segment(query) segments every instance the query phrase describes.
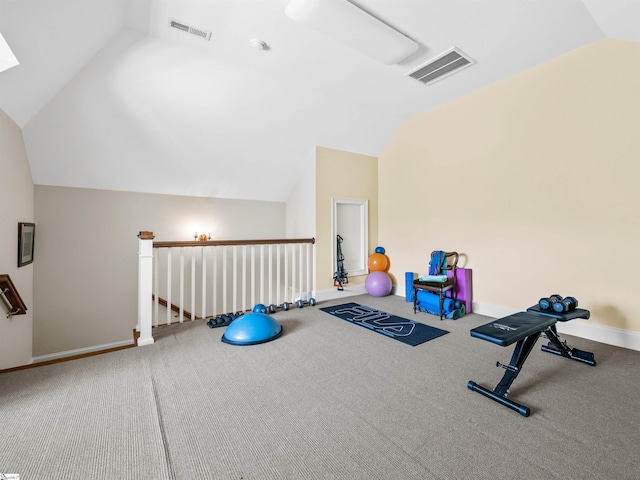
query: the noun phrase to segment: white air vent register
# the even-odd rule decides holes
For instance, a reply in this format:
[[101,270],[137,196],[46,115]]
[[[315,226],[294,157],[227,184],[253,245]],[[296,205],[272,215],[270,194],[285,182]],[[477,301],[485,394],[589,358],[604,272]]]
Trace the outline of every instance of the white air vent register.
[[443,78],[459,71],[475,63],[475,61],[460,51],[457,47],[453,47],[440,55],[431,59],[426,63],[409,72],[406,75],[427,85],[431,84]]
[[204,39],[208,41],[211,39],[212,32],[196,28],[188,25],[182,22],[179,22],[169,18],[169,22],[168,26],[171,28],[174,28]]

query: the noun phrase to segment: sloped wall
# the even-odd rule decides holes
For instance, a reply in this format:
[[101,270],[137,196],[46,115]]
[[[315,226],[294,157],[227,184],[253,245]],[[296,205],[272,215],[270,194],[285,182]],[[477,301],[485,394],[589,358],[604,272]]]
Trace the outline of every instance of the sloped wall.
[[4,112],[0,109],[0,273],[9,275],[27,307],[27,314],[6,318],[6,310],[4,305],[0,306],[0,369],[6,369],[31,362],[33,314],[34,310],[33,299],[33,278],[34,266],[38,260],[39,246],[37,225],[35,242],[34,263],[17,268],[18,222],[33,222],[34,214],[33,192],[34,188],[21,130]]
[[640,68],[640,43],[602,40],[405,122],[379,157],[380,241],[393,259],[392,272],[400,279],[405,271],[426,272],[429,253],[436,248],[462,252],[465,265],[473,269],[475,302],[521,310],[552,293],[575,296],[592,314],[590,322],[634,332],[640,332],[640,301],[637,292],[637,273],[640,269],[640,197],[637,184],[640,173],[640,137],[636,134],[640,121]]

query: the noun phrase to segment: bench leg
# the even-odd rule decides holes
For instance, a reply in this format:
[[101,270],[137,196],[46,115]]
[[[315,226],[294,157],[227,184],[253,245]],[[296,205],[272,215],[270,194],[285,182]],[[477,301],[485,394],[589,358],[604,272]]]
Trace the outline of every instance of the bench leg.
[[530,415],[530,411],[529,407],[527,407],[511,400],[503,396],[498,395],[493,391],[487,389],[479,385],[472,381],[468,381],[468,388],[473,391],[477,392],[511,409],[517,411],[521,415],[527,417]]
[[596,365],[594,354],[590,352],[568,347],[566,343],[561,341],[557,332],[556,325],[549,326],[544,333],[547,338],[550,342],[546,345],[541,345],[541,350],[546,352],[551,353],[594,366]]
[[468,381],[468,388],[481,394],[503,405],[516,411],[526,417],[530,415],[530,409],[525,406],[508,399],[509,389],[513,382],[517,377],[520,372],[525,361],[535,345],[542,332],[540,331],[525,338],[518,341],[514,351],[509,366],[497,361],[496,366],[504,368],[506,371],[502,378],[493,391],[484,388],[472,381]]

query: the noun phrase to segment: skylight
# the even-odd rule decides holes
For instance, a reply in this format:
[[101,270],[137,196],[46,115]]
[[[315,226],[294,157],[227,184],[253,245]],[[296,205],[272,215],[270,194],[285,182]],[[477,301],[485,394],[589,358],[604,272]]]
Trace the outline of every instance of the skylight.
[[0,33],[0,73],[19,64],[17,59],[9,46],[2,35]]

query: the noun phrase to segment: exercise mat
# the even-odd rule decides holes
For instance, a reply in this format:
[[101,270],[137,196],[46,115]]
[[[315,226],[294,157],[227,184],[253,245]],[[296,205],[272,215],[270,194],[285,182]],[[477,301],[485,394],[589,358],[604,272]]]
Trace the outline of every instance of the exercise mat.
[[397,340],[408,345],[416,346],[449,333],[448,331],[432,327],[378,310],[352,302],[334,306],[319,308],[330,314],[342,319],[367,328],[371,330]]

